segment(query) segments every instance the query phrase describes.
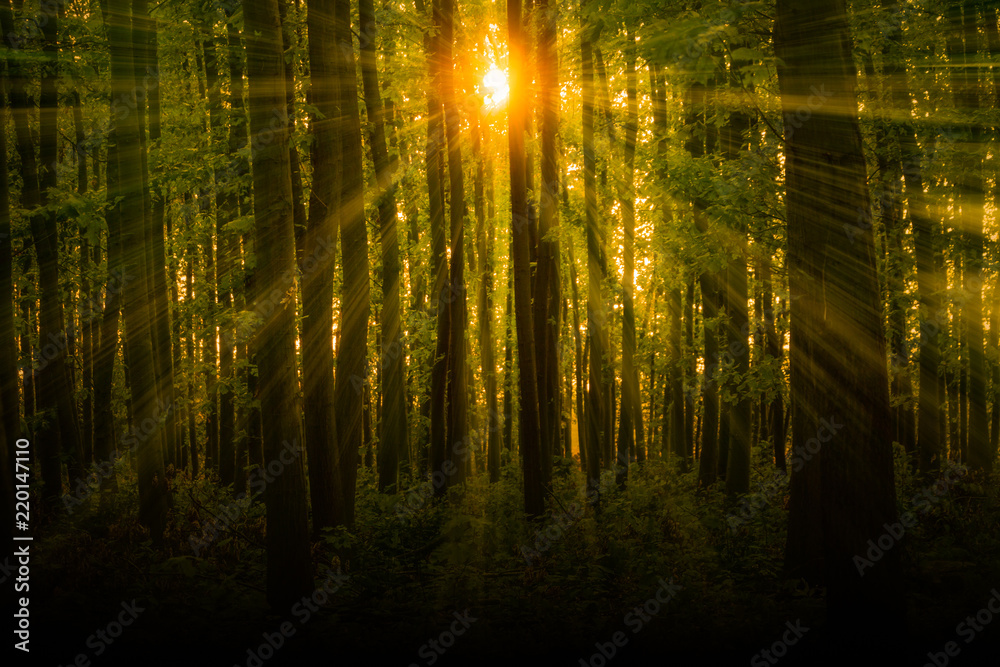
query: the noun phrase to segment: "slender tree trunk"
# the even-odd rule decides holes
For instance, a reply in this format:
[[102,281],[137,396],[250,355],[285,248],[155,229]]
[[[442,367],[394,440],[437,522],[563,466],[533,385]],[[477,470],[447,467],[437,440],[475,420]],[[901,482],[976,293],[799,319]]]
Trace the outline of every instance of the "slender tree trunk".
[[506,305],[504,317],[504,370],[503,415],[504,425],[503,438],[504,450],[509,458],[513,444],[513,394],[514,390],[513,367],[513,358],[514,334],[511,324],[514,316],[513,311],[513,274],[511,270],[508,274]]
[[[47,434],[36,433],[42,459],[42,476],[44,485],[43,503],[51,509],[62,493],[59,445],[71,462],[71,472],[82,457],[70,369],[66,363],[67,351],[71,344],[72,328],[66,326],[60,293],[58,220],[54,211],[37,210],[35,206],[46,207],[56,182],[58,128],[57,59],[57,18],[51,14],[42,26],[42,74],[39,102],[39,143],[36,191],[30,194],[33,165],[21,168],[26,185],[22,194],[22,206],[29,211],[31,231],[38,263],[39,287],[39,336],[42,349],[53,344],[57,350],[53,359],[43,358],[39,374],[38,407],[48,412],[58,430]],[[28,109],[18,112],[27,101],[27,92],[17,91],[14,104],[19,153],[22,161],[34,162],[34,150],[29,137],[20,136],[29,129],[20,125],[27,121]],[[25,85],[22,76],[14,76],[14,86]],[[57,15],[62,13],[62,2],[57,2]]]
[[[986,389],[986,364],[984,351],[983,294],[985,190],[984,186],[982,145],[985,135],[982,124],[976,120],[980,110],[978,50],[979,32],[977,21],[977,2],[965,0],[960,8],[956,2],[949,6],[950,18],[955,36],[948,44],[949,58],[956,58],[952,65],[952,84],[956,107],[967,121],[959,127],[966,147],[956,183],[956,201],[962,208],[964,257],[963,288],[968,300],[963,306],[963,337],[968,347],[967,373],[969,410],[967,427],[964,414],[962,428],[968,435],[968,463],[973,470],[992,471],[995,457],[989,443]],[[957,45],[963,46],[960,58],[963,67],[958,67],[959,55]]]
[[353,524],[358,458],[357,453],[362,434],[362,397],[360,389],[367,380],[367,331],[370,311],[368,273],[369,268],[365,219],[360,114],[357,102],[357,75],[354,54],[349,0],[335,0],[335,29],[339,66],[341,120],[342,169],[340,220],[342,245],[343,285],[340,337],[337,357],[336,390],[338,445],[337,469],[341,473],[343,500],[343,521],[349,525]]
[[[225,191],[223,185],[228,175],[218,168],[215,173],[216,238],[215,289],[219,338],[219,376],[214,385],[212,401],[218,403],[218,443],[217,448],[219,479],[221,485],[226,486],[235,483],[235,410],[232,384],[235,349],[233,328],[231,322],[233,264],[232,257],[233,235],[225,227],[239,213],[235,203]],[[218,56],[222,46],[216,43],[212,34],[213,26],[207,23],[205,47],[212,142],[217,149],[213,152],[230,154],[228,132],[223,126],[225,120],[221,104],[221,64]]]
[[603,293],[603,239],[597,207],[596,160],[594,144],[594,74],[593,41],[597,36],[594,28],[584,16],[581,23],[582,112],[586,233],[588,253],[587,341],[589,345],[589,388],[586,407],[587,419],[587,475],[588,491],[594,493],[594,503],[600,502],[596,494],[599,487],[601,454],[599,448],[607,428],[606,399],[602,394],[604,389],[604,346],[606,319],[606,306]]
[[[83,394],[81,409],[82,416],[81,429],[81,446],[82,454],[81,469],[86,469],[93,461],[93,375],[94,319],[99,315],[95,307],[96,300],[91,290],[90,276],[92,257],[87,231],[82,229],[79,237],[80,303],[79,319],[82,331],[82,339],[80,347],[81,387]],[[80,97],[78,91],[73,91],[73,120],[75,140],[75,154],[77,165],[77,193],[82,196],[86,195],[88,187],[88,175],[86,155],[83,148],[85,139]],[[2,290],[4,276],[0,275],[0,294],[8,294]],[[5,156],[4,152],[0,150],[0,156]],[[0,87],[0,96],[4,93]]]
[[[557,6],[549,0],[539,0],[535,13],[537,21],[536,67],[538,80],[537,95],[537,110],[541,138],[540,177],[537,244],[535,254],[537,262],[533,287],[533,307],[532,320],[535,333],[539,414],[542,443],[541,459],[543,484],[547,487],[551,484],[552,460],[558,449],[560,414],[558,347],[559,330],[557,326],[560,297],[558,268],[559,244],[552,236],[557,231],[559,223],[559,170],[556,144],[559,121],[558,96],[558,57],[556,52]],[[529,190],[531,177],[527,175]]]
[[[481,371],[485,390],[487,439],[486,448],[487,466],[491,483],[499,482],[501,458],[500,454],[501,442],[499,430],[500,417],[497,411],[497,385],[494,338],[493,333],[493,280],[494,276],[493,253],[493,231],[495,222],[491,205],[488,219],[485,193],[487,176],[487,170],[484,152],[490,146],[488,125],[484,124],[480,113],[475,112],[474,123],[474,142],[473,149],[476,161],[476,189],[475,210],[477,219],[476,234],[477,253],[480,259],[480,274],[477,304],[479,327]],[[488,176],[492,182],[492,171]],[[488,223],[490,231],[485,230]]]
[[778,381],[774,397],[770,402],[768,432],[772,442],[776,467],[783,472],[787,472],[785,448],[786,441],[784,400],[781,389],[783,382],[783,374],[781,370],[784,354],[783,340],[779,336],[775,323],[771,266],[771,257],[765,257],[761,262],[761,280],[764,304],[765,354],[769,361],[776,366]]
[[572,297],[573,323],[573,332],[576,362],[575,368],[577,436],[582,468],[586,474],[587,455],[589,451],[587,444],[587,424],[584,413],[585,388],[583,379],[586,371],[586,361],[583,346],[580,322],[580,302],[578,286],[577,270],[572,244],[568,244],[568,259],[570,267],[570,281]]
[[624,469],[621,475],[622,483],[626,476],[630,459],[629,452],[636,447],[643,447],[635,438],[636,429],[641,430],[641,400],[639,392],[638,373],[635,362],[636,336],[634,304],[635,240],[635,172],[634,168],[638,125],[638,108],[635,66],[635,34],[629,27],[626,39],[626,70],[627,112],[624,143],[625,163],[625,174],[622,186],[621,202],[623,226],[623,282],[622,359],[622,389],[620,423],[617,458],[619,466]]
[[[397,236],[396,187],[394,181],[395,165],[390,159],[386,143],[384,114],[376,67],[377,57],[374,38],[361,41],[361,67],[369,129],[369,140],[376,177],[382,251],[382,283],[383,303],[381,313],[382,344],[379,359],[379,366],[383,379],[381,386],[385,404],[380,421],[379,450],[379,487],[382,492],[395,490],[398,479],[399,462],[407,446],[406,419],[404,393],[405,377],[403,341],[400,322],[399,246]],[[360,22],[362,33],[373,36],[377,31],[373,0],[359,0]]]
[[[100,326],[100,344],[94,355],[94,403],[96,407],[94,418],[94,455],[101,462],[110,461],[114,451],[114,417],[112,407],[113,372],[119,345],[119,326],[121,303],[121,295],[126,279],[132,280],[136,277],[124,275],[121,251],[121,222],[118,206],[108,205],[105,210],[105,220],[107,227],[107,278],[104,291],[105,297]],[[106,201],[111,205],[121,193],[118,165],[119,157],[118,133],[113,130],[107,136]],[[102,480],[101,490],[116,488],[116,479],[113,473]],[[116,113],[117,99],[113,90],[110,105],[112,114]],[[110,25],[105,12],[105,26]]]
[[[299,448],[299,421],[295,407],[297,389],[295,350],[294,299],[264,300],[258,299],[254,310],[264,320],[254,341],[261,381],[260,394],[262,409],[264,457],[267,462],[278,460],[285,464],[284,469],[265,489],[266,516],[267,586],[268,603],[276,610],[286,610],[296,600],[311,594],[313,583],[308,536],[307,507],[304,473]],[[260,144],[253,160],[253,181],[255,228],[257,237],[257,276],[264,289],[259,290],[258,298],[274,289],[284,292],[292,288],[283,277],[293,270],[295,258],[292,193],[288,146],[291,130],[287,122],[271,128],[272,109],[284,108],[285,94],[282,41],[276,0],[263,0],[244,5],[250,109],[250,127],[253,137],[271,129],[275,138],[273,142]],[[291,463],[286,463],[289,451],[293,454]]]
[[[450,326],[450,294],[446,291],[448,282],[447,244],[444,220],[443,150],[445,146],[444,113],[439,95],[442,64],[440,26],[443,20],[440,0],[433,0],[431,11],[432,29],[425,37],[430,83],[427,91],[428,109],[428,139],[425,154],[429,201],[429,212],[431,231],[431,249],[433,260],[433,285],[429,311],[436,327],[436,347],[432,366],[430,406],[430,473],[442,472],[447,456],[447,434],[446,407]],[[434,485],[435,496],[442,496],[446,490],[446,485]],[[418,0],[418,9],[423,10],[422,1]]]
[[[512,248],[515,320],[517,338],[520,405],[520,437],[524,483],[525,510],[528,515],[538,517],[544,512],[544,493],[541,466],[542,444],[539,429],[540,424],[539,413],[540,408],[536,377],[536,360],[531,306],[530,231],[526,169],[525,133],[528,119],[526,102],[519,95],[512,95],[509,100],[509,142],[512,231]],[[514,91],[524,90],[527,83],[526,50],[520,0],[507,0],[507,14],[509,37],[510,89]]]
[[305,433],[314,536],[342,521],[342,476],[334,464],[338,446],[334,405],[333,304],[334,259],[336,254],[339,195],[339,121],[337,114],[339,83],[335,76],[334,29],[334,0],[315,0],[309,5],[307,18],[311,83],[309,92],[311,105],[317,110],[310,122],[313,139],[311,157],[313,178],[305,238],[306,253],[311,257],[309,272],[302,265],[303,307],[302,339]]
[[[7,78],[0,82],[0,414],[0,435],[3,439],[0,449],[3,461],[0,465],[0,473],[3,477],[1,490],[5,505],[5,519],[13,520],[14,492],[11,465],[11,446],[21,435],[17,359],[17,343],[14,322],[14,307],[15,291],[13,277],[12,231],[10,214],[9,177],[7,158]],[[8,0],[0,0],[0,29],[5,35],[13,25]],[[13,66],[4,59],[5,72],[10,72]]]
[[464,179],[460,141],[460,120],[454,81],[453,43],[455,0],[440,0],[441,6],[440,60],[441,66],[439,82],[447,142],[448,169],[450,185],[450,232],[451,250],[449,280],[450,333],[449,337],[447,409],[448,413],[447,460],[453,463],[456,473],[448,476],[449,486],[465,480],[465,465],[468,455],[464,453],[471,445],[468,434],[468,411],[466,329],[467,309],[464,271],[465,257],[464,226],[465,205],[464,194]]
[[[179,435],[177,430],[176,407],[170,314],[170,288],[167,277],[167,262],[165,232],[165,200],[162,187],[154,187],[150,189],[152,199],[152,252],[153,312],[156,346],[154,353],[158,371],[157,392],[166,412],[166,421],[163,427],[164,431],[165,454],[168,462],[179,464]],[[158,48],[158,25],[156,19],[150,19],[147,14],[144,18],[147,39],[144,50],[146,60],[140,63],[141,76],[137,73],[136,88],[148,96],[149,142],[158,150],[161,137],[161,126]],[[161,169],[157,169],[152,176],[159,181]]]
[[[131,394],[133,432],[128,440],[135,451],[138,468],[139,500],[139,518],[156,545],[162,540],[170,494],[164,472],[162,437],[158,422],[163,415],[157,403],[151,331],[148,254],[145,231],[146,221],[143,199],[148,186],[143,177],[138,114],[126,114],[113,130],[117,134],[120,199],[117,215],[120,221],[124,283],[123,295],[127,373]],[[133,57],[137,36],[128,0],[109,0],[112,87],[118,100],[126,100],[132,92],[134,77]],[[151,422],[158,425],[150,434],[146,425]]]
[[[749,247],[746,229],[738,219],[731,230],[732,247],[728,261],[728,287],[726,292],[729,328],[728,335],[729,342],[728,357],[733,359],[736,375],[729,391],[737,397],[730,409],[730,437],[726,475],[726,494],[731,499],[750,491],[751,447],[751,415],[753,404],[751,391],[739,387],[750,372],[750,350],[748,346],[750,327],[748,304],[748,261]],[[746,134],[750,128],[749,118],[741,111],[732,111],[722,133],[723,153],[729,161],[736,161],[744,149]]]
[[[704,418],[701,429],[701,449],[699,464],[699,483],[707,487],[716,481],[719,464],[719,402],[718,389],[713,372],[719,358],[717,329],[714,323],[720,307],[719,288],[720,276],[718,272],[706,268],[699,278],[702,295],[702,311],[704,343],[704,360],[705,372],[702,377],[702,396],[704,408]],[[686,122],[691,131],[691,136],[684,146],[693,159],[702,158],[705,152],[705,144],[703,120],[705,90],[699,83],[688,88],[689,113]],[[704,202],[697,200],[693,203],[695,225],[699,233],[711,244],[711,236]]]

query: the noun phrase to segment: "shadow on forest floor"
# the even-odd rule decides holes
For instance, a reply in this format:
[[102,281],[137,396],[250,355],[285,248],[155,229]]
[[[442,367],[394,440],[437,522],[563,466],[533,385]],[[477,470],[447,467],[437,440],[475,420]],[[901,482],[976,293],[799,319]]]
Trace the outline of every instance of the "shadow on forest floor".
[[[32,570],[32,664],[70,665],[82,655],[94,665],[191,663],[241,666],[334,664],[353,659],[401,666],[523,664],[584,666],[662,664],[666,658],[690,664],[933,664],[995,664],[1000,636],[1000,613],[980,614],[981,630],[964,623],[986,607],[1000,585],[1000,497],[997,480],[964,479],[921,514],[906,543],[907,633],[900,638],[874,634],[877,644],[858,646],[827,631],[823,591],[781,577],[788,485],[766,486],[772,475],[762,461],[755,472],[756,500],[737,523],[719,492],[696,491],[692,474],[681,474],[662,461],[652,461],[633,474],[624,492],[607,483],[599,517],[584,507],[580,472],[565,462],[555,470],[556,514],[533,524],[521,517],[518,473],[510,470],[491,488],[483,476],[474,477],[465,493],[442,503],[417,503],[413,512],[397,512],[398,496],[378,495],[370,471],[360,471],[356,529],[329,531],[313,548],[317,584],[332,581],[330,596],[318,595],[315,613],[301,604],[280,615],[267,609],[264,594],[263,507],[258,503],[235,503],[212,483],[175,477],[173,507],[165,545],[154,550],[137,523],[134,484],[100,502],[96,496],[37,535]],[[921,485],[897,472],[900,499],[912,499]],[[135,615],[116,637],[115,622],[129,607]]]

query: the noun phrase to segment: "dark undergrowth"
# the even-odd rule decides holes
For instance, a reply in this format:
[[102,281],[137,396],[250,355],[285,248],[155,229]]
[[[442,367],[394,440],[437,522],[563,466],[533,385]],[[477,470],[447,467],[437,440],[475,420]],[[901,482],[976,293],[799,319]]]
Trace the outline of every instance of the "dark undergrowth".
[[[360,470],[355,527],[329,531],[313,544],[312,554],[319,593],[313,608],[268,609],[265,600],[264,506],[259,500],[239,500],[215,482],[178,473],[172,479],[173,502],[164,544],[154,547],[138,522],[134,477],[126,464],[118,465],[119,491],[95,492],[69,515],[47,525],[36,539],[31,571],[39,649],[58,664],[71,664],[79,653],[107,665],[134,652],[153,651],[151,658],[197,656],[196,664],[330,664],[330,654],[364,655],[398,664],[480,664],[532,655],[548,664],[600,665],[613,648],[615,664],[641,663],[647,655],[716,656],[718,664],[745,664],[782,637],[790,622],[809,629],[797,645],[788,647],[785,663],[821,664],[834,637],[824,634],[824,590],[782,575],[788,496],[787,481],[761,459],[755,463],[750,496],[730,504],[719,491],[698,489],[696,475],[662,459],[632,466],[625,489],[606,471],[597,508],[588,504],[578,462],[557,461],[550,514],[533,522],[523,517],[519,471],[508,466],[496,485],[479,473],[462,489],[450,489],[447,499],[379,494],[371,470]],[[909,511],[916,522],[896,548],[904,550],[908,634],[902,651],[918,661],[956,637],[956,624],[984,607],[1000,580],[1000,480],[966,473],[945,484],[911,474],[898,456],[896,481],[901,515]],[[96,635],[133,599],[143,610],[117,640],[106,643]],[[993,627],[984,627],[975,639],[986,655],[1000,633],[1000,613]],[[971,642],[961,658],[972,665],[975,645]],[[277,642],[283,622],[292,634]]]

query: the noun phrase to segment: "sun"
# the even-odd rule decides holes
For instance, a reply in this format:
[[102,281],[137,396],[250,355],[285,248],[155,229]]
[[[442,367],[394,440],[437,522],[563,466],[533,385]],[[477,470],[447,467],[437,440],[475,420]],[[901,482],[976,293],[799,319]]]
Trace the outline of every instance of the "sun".
[[494,66],[484,77],[483,83],[488,92],[484,101],[489,106],[497,107],[502,105],[507,100],[509,93],[509,86],[506,72]]

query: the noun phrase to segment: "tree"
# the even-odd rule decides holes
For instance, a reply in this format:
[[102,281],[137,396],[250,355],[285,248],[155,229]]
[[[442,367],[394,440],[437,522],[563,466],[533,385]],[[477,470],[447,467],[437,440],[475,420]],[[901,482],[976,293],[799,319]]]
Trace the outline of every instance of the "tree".
[[382,371],[383,383],[383,409],[379,437],[379,464],[380,488],[384,491],[394,489],[397,483],[399,462],[408,446],[406,435],[404,345],[400,324],[400,270],[394,174],[395,168],[388,154],[383,107],[376,65],[377,58],[375,41],[371,36],[377,33],[373,0],[359,0],[360,24],[362,32],[369,37],[361,43],[361,67],[369,129],[369,144],[376,173],[378,214],[380,223],[382,254],[382,281],[383,303],[381,312],[382,344],[379,357],[379,367]]
[[[536,379],[535,345],[531,306],[531,282],[529,248],[530,223],[528,213],[528,192],[526,176],[526,157],[524,141],[527,117],[525,101],[521,95],[513,95],[509,102],[509,116],[508,137],[509,142],[512,231],[512,252],[515,320],[519,373],[519,386],[521,402],[519,417],[521,451],[524,486],[525,512],[530,516],[540,516],[544,511],[543,480],[541,474],[542,445],[539,430],[539,394]],[[515,91],[522,90],[526,80],[526,52],[520,0],[507,0],[510,88]]]
[[841,0],[815,0],[807,5],[779,0],[775,24],[775,52],[783,64],[777,70],[785,122],[789,285],[791,296],[791,382],[793,450],[800,452],[812,444],[812,458],[792,474],[786,567],[809,577],[819,575],[828,589],[827,605],[831,626],[848,631],[853,642],[890,629],[901,621],[898,550],[890,550],[862,579],[854,559],[896,519],[885,340],[881,320],[872,231],[866,231],[845,244],[845,228],[855,222],[857,201],[867,210],[869,198],[855,96],[856,76],[850,53],[845,7]]
[[[252,161],[257,263],[257,274],[263,285],[273,286],[276,292],[258,292],[255,313],[264,320],[257,331],[254,344],[261,383],[261,402],[269,408],[262,411],[264,454],[265,461],[281,461],[283,469],[264,490],[267,513],[267,601],[274,609],[286,609],[296,600],[313,590],[308,534],[306,496],[302,460],[299,454],[299,423],[294,407],[296,393],[294,301],[287,292],[294,286],[282,282],[294,265],[294,241],[291,178],[288,151],[290,128],[286,119],[274,125],[272,109],[284,109],[285,92],[282,40],[276,0],[245,4],[250,123],[252,136],[261,137],[263,132],[273,132],[274,139],[269,143],[261,142]],[[294,453],[292,463],[284,453],[290,450]]]
[[335,13],[333,0],[313,0],[307,15],[310,67],[310,100],[316,110],[311,122],[313,141],[311,157],[313,177],[304,247],[315,262],[310,271],[303,270],[303,376],[305,436],[309,467],[309,481],[314,535],[337,524],[344,497],[340,470],[334,463],[339,450],[334,407],[333,294],[334,259],[336,255],[339,202],[339,137],[340,121],[338,117],[339,83],[336,77],[334,42]]
[[360,115],[357,103],[357,75],[354,54],[349,0],[335,0],[335,35],[340,91],[342,177],[340,193],[340,231],[342,243],[343,291],[341,302],[340,337],[337,353],[336,386],[336,417],[339,449],[336,468],[341,476],[341,489],[343,494],[343,524],[353,524],[358,448],[361,444],[362,426],[362,389],[367,379],[367,331],[370,308],[369,297],[367,236],[365,223]]
[[606,401],[603,395],[606,312],[602,286],[604,275],[603,237],[599,226],[596,184],[596,157],[594,149],[594,73],[593,42],[599,34],[584,14],[581,18],[581,60],[582,132],[584,163],[586,236],[588,253],[587,263],[588,273],[587,332],[589,367],[589,382],[586,410],[588,428],[586,437],[587,451],[587,481],[589,490],[597,489],[600,475],[600,446],[604,432],[608,427],[606,416]]
[[[123,275],[135,278],[125,278],[123,287],[125,338],[128,378],[131,394],[133,421],[132,441],[137,451],[140,519],[156,544],[162,539],[170,495],[164,471],[163,450],[160,429],[154,429],[152,435],[145,435],[147,423],[158,423],[161,408],[157,404],[154,364],[150,330],[151,326],[147,242],[145,230],[147,223],[143,201],[148,185],[143,176],[138,114],[126,113],[114,128],[118,147],[119,201],[117,213],[121,238]],[[109,38],[111,45],[111,69],[114,80],[114,94],[120,100],[126,100],[133,93],[134,71],[133,60],[138,36],[132,23],[132,9],[127,0],[109,0]]]

